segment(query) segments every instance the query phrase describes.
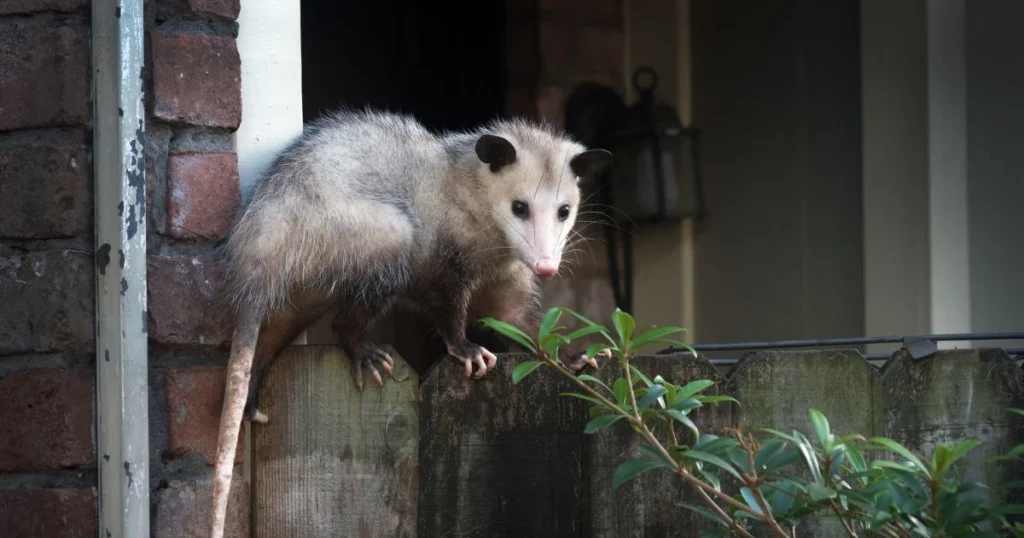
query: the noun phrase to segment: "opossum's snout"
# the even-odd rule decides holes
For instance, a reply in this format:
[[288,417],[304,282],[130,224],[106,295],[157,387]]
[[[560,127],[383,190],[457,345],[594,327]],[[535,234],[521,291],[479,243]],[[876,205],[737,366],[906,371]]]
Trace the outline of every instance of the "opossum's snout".
[[533,264],[532,269],[537,276],[546,279],[555,277],[558,273],[558,261],[548,257],[542,258]]

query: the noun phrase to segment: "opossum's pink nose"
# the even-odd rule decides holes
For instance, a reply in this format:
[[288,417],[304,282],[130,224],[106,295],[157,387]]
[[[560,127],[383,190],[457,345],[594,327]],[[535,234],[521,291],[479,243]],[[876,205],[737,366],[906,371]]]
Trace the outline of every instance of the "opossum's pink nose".
[[545,257],[534,263],[533,270],[536,275],[542,278],[551,278],[557,276],[558,272],[558,264],[553,259]]

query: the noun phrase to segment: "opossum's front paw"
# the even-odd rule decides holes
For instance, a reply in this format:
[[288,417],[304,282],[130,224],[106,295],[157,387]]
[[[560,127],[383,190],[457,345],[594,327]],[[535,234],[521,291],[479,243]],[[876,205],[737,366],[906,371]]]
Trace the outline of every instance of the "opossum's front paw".
[[[468,341],[458,346],[448,345],[448,351],[450,355],[462,361],[464,365],[466,377],[482,378],[487,372],[495,367],[497,359],[495,355],[483,347]],[[476,374],[473,373],[473,366],[476,365]]]
[[363,387],[363,368],[366,367],[372,374],[378,386],[383,386],[383,380],[381,375],[378,370],[378,366],[384,370],[390,375],[393,375],[393,360],[389,355],[374,344],[367,342],[357,346],[353,349],[349,351],[350,357],[354,364],[355,368],[355,379],[358,389],[361,391]]
[[559,358],[563,365],[573,371],[578,373],[589,367],[596,369],[598,368],[598,364],[594,357],[588,357],[585,352],[579,352],[575,353],[569,350],[559,349]]
[[243,415],[243,420],[256,423],[265,424],[269,421],[269,418],[257,408],[253,405],[247,405]]

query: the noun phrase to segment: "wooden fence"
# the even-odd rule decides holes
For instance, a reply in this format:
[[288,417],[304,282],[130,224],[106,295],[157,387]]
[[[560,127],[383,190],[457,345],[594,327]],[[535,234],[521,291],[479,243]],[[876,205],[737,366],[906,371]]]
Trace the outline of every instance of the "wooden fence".
[[[509,380],[513,366],[525,356],[499,356],[499,367],[483,381],[467,381],[455,363],[441,362],[421,380],[396,357],[398,379],[388,380],[382,390],[371,383],[362,394],[353,389],[349,363],[335,347],[295,346],[270,372],[261,399],[272,422],[253,428],[253,538],[388,537],[697,537],[710,524],[676,505],[680,500],[697,501],[670,473],[653,471],[611,491],[612,472],[634,450],[631,433],[620,427],[593,435],[582,434],[588,404],[558,395],[572,386],[551,372],[541,371],[514,387]],[[718,382],[710,390],[733,395],[742,405],[699,409],[693,417],[702,431],[721,432],[722,426],[738,424],[811,431],[807,412],[812,406],[824,412],[837,432],[889,436],[916,450],[929,451],[936,443],[970,437],[985,441],[965,467],[972,478],[985,481],[1001,496],[1000,484],[1020,478],[997,473],[980,461],[1024,440],[1024,420],[1006,409],[1024,406],[1021,369],[1001,350],[942,351],[920,360],[900,350],[879,370],[853,351],[758,352],[747,356],[725,378],[707,360],[686,355],[644,356],[634,361],[645,372],[678,382],[704,378]],[[800,536],[833,536],[829,529],[810,522]],[[595,375],[613,377],[618,368],[610,364]]]

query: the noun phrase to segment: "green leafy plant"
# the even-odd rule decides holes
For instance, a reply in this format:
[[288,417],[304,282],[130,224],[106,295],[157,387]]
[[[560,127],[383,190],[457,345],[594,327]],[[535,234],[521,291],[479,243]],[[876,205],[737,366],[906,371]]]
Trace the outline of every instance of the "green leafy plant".
[[[718,524],[703,537],[730,536],[753,537],[757,527],[776,537],[795,538],[798,523],[808,517],[836,520],[848,536],[984,538],[1006,535],[1024,537],[1024,525],[1009,522],[1007,516],[1024,514],[1024,507],[1016,505],[990,506],[983,484],[958,481],[954,465],[980,443],[974,440],[939,445],[929,457],[919,456],[893,440],[881,437],[867,439],[857,434],[838,436],[820,411],[809,410],[814,440],[800,431],[784,432],[765,428],[752,433],[741,427],[726,427],[722,435],[701,432],[690,413],[705,406],[739,402],[728,396],[704,394],[715,383],[699,379],[680,386],[660,376],[648,377],[629,361],[639,349],[652,345],[679,345],[697,355],[687,344],[668,337],[684,330],[676,327],[653,327],[637,332],[633,317],[618,309],[611,316],[613,331],[569,309],[557,307],[545,312],[536,338],[492,317],[482,323],[529,349],[538,359],[518,363],[511,374],[515,385],[542,368],[548,368],[569,379],[581,390],[561,394],[589,403],[589,420],[582,430],[590,435],[607,428],[627,426],[639,437],[640,457],[623,461],[613,473],[613,489],[642,474],[658,470],[672,472],[694,492],[700,504],[680,503],[686,508]],[[558,360],[560,348],[586,338],[599,340],[587,347],[587,355],[618,366],[620,375],[609,384],[589,374],[575,375]],[[1015,461],[1024,456],[1024,444],[1001,457],[999,461]],[[558,324],[567,313],[582,326],[572,330]]]

